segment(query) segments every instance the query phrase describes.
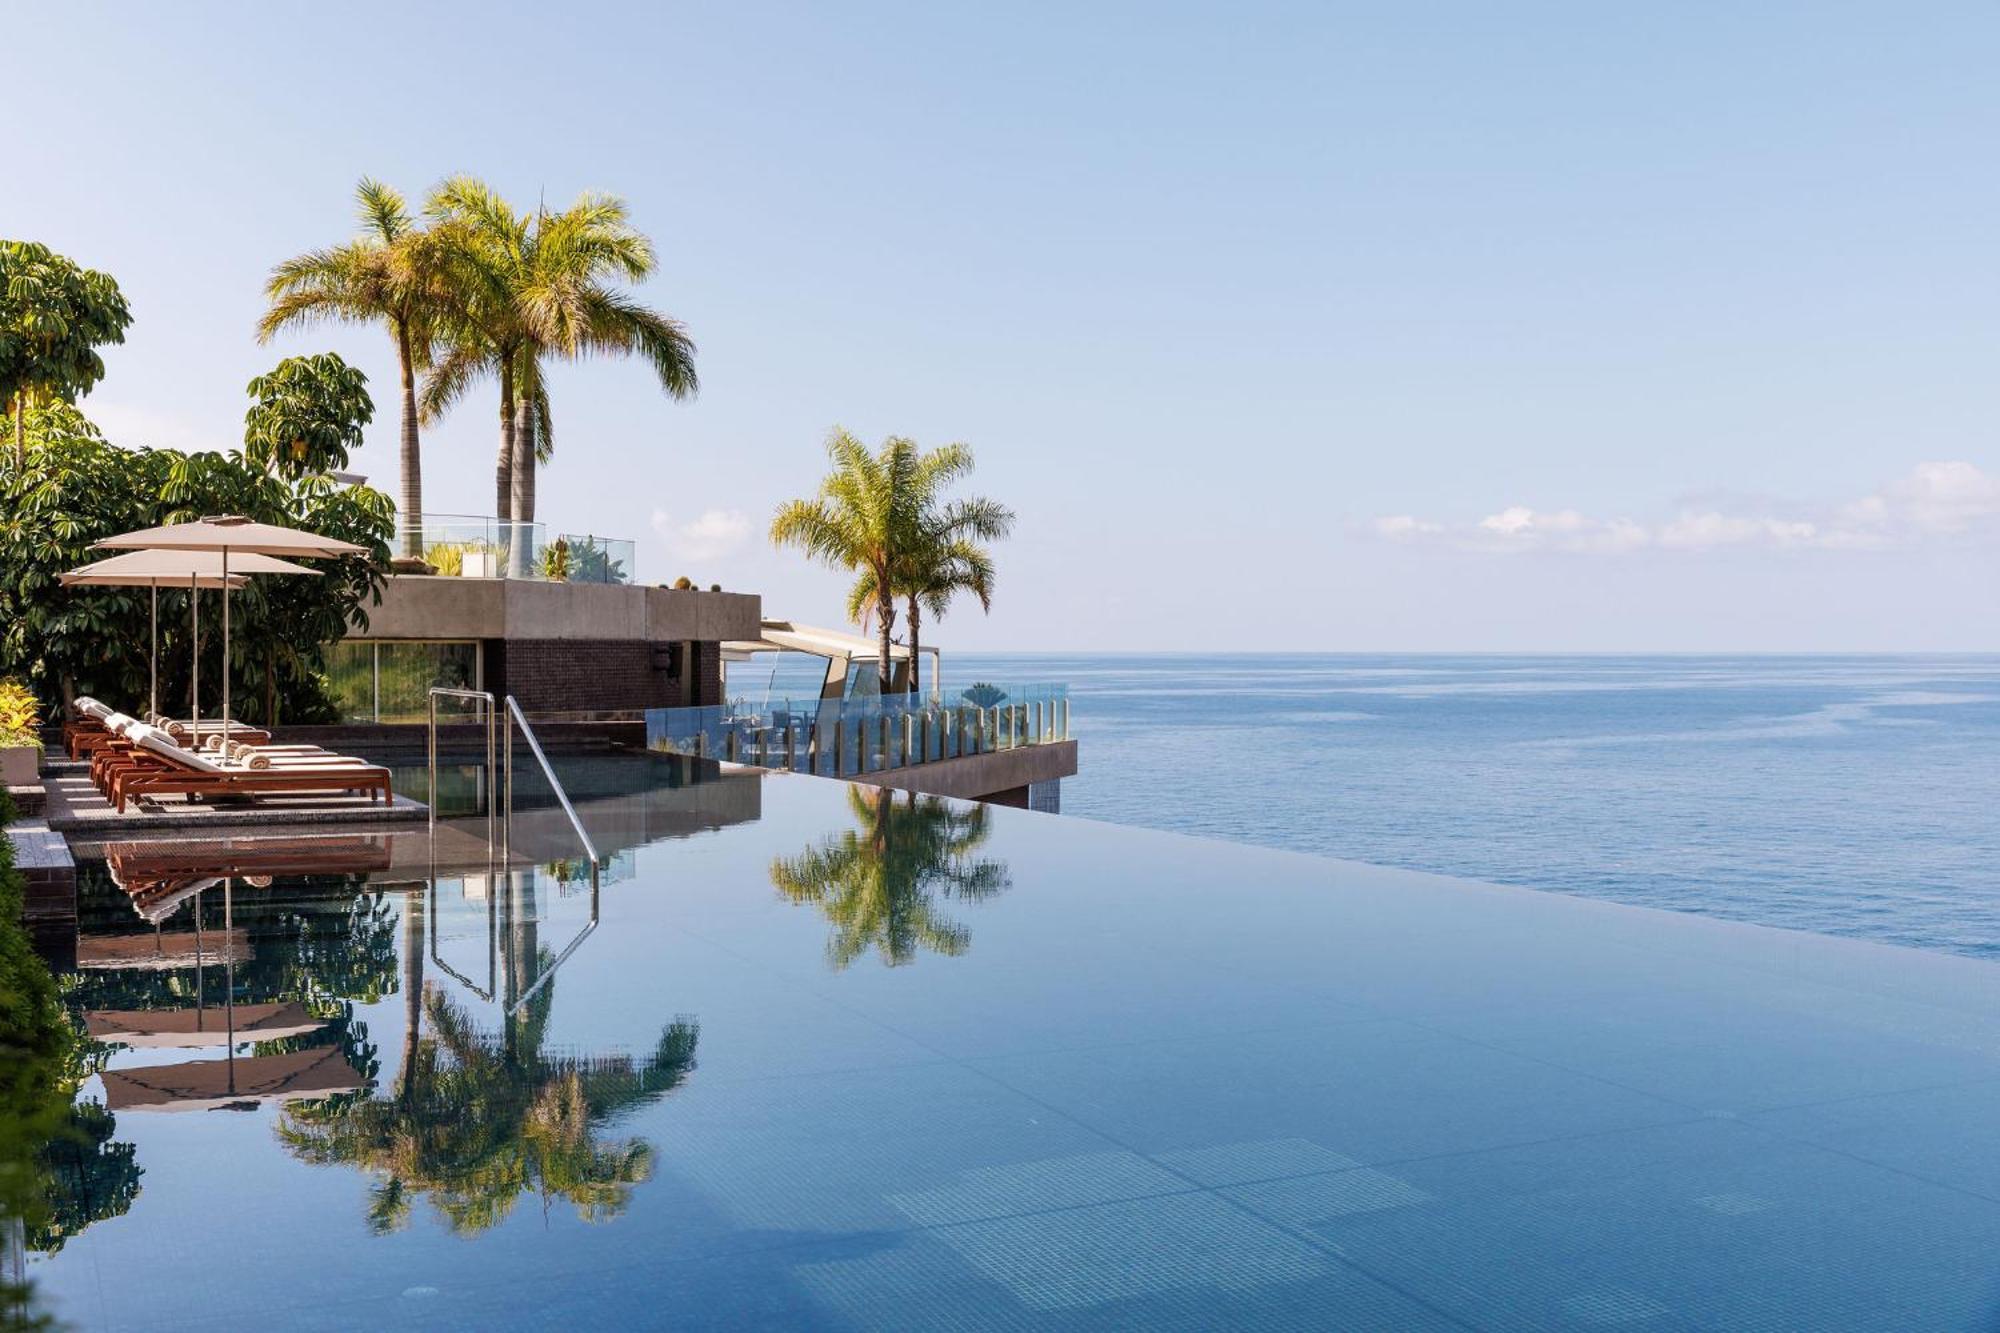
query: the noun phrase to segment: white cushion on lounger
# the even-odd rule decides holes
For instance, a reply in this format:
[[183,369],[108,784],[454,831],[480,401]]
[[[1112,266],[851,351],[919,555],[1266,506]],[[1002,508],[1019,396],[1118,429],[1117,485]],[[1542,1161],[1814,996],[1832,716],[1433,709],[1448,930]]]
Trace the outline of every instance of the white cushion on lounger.
[[93,698],[86,696],[79,696],[75,701],[75,707],[81,713],[90,718],[102,722],[113,714],[113,710]]
[[205,773],[222,774],[229,771],[204,757],[179,745],[164,733],[156,729],[137,723],[125,733],[135,744],[171,759],[191,769]]

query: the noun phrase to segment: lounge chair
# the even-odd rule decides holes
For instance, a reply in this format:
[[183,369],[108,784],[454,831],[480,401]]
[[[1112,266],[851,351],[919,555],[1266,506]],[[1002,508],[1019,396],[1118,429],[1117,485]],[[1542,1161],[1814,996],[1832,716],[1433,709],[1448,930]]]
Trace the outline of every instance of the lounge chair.
[[147,794],[177,794],[185,796],[247,796],[323,792],[367,793],[371,803],[378,797],[386,804],[393,800],[388,769],[342,756],[329,756],[326,760],[253,766],[249,764],[221,763],[178,744],[157,729],[137,724],[126,729],[126,737],[133,743],[132,761],[110,772],[108,794],[116,810],[123,812],[128,801]]

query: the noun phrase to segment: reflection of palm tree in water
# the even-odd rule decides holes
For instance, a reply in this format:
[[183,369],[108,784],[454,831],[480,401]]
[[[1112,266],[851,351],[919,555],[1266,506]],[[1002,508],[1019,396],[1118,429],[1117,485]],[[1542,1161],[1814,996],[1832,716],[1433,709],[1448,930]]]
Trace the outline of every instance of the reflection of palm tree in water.
[[[650,1176],[651,1148],[642,1140],[601,1141],[598,1135],[611,1118],[670,1093],[694,1070],[698,1027],[690,1018],[669,1023],[649,1057],[553,1055],[543,1052],[555,986],[548,980],[497,1035],[476,1029],[465,1009],[422,980],[423,930],[420,893],[413,893],[405,910],[406,1004],[404,1053],[394,1093],[387,1097],[302,1103],[287,1107],[277,1131],[296,1155],[313,1163],[357,1165],[377,1176],[369,1212],[372,1229],[385,1233],[405,1225],[416,1196],[425,1194],[455,1232],[472,1235],[502,1221],[523,1193],[566,1199],[588,1221],[608,1220],[624,1210],[632,1187]],[[536,974],[547,972],[553,956],[535,945],[531,926],[510,931],[509,991],[520,973],[517,946],[532,948]]]
[[977,902],[1010,887],[1005,863],[971,856],[989,835],[987,807],[963,805],[912,793],[899,805],[892,790],[850,787],[847,798],[862,830],[843,832],[798,855],[774,861],[770,872],[774,884],[791,902],[816,904],[834,927],[826,947],[830,966],[844,968],[873,947],[890,966],[911,962],[922,949],[956,957],[970,947],[970,932],[935,909],[938,896]]

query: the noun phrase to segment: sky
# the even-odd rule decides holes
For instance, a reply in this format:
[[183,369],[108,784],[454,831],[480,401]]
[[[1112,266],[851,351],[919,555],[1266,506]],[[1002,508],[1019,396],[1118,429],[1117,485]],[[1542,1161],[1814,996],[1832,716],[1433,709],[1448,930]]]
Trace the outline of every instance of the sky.
[[[417,197],[451,173],[475,173],[524,206],[598,189],[624,197],[661,259],[641,298],[685,322],[699,345],[700,397],[671,402],[637,363],[595,360],[554,371],[555,457],[540,477],[539,516],[556,529],[634,538],[640,578],[762,592],[767,614],[837,624],[846,580],[766,541],[772,510],[817,485],[829,428],[973,446],[973,489],[1017,510],[990,615],[968,601],[931,632],[948,650],[2000,651],[2000,175],[1999,11],[1993,5],[1384,3],[1361,5],[34,5],[12,16],[0,237],[35,239],[119,279],[136,321],[84,408],[119,444],[212,449],[240,444],[245,382],[282,356],[333,349],[368,373],[379,410],[353,467],[394,494],[397,420],[391,344],[379,329],[333,327],[255,343],[263,279],[276,261],[351,236],[354,181],[371,174]],[[426,509],[489,513],[498,393],[488,385],[424,434]]]

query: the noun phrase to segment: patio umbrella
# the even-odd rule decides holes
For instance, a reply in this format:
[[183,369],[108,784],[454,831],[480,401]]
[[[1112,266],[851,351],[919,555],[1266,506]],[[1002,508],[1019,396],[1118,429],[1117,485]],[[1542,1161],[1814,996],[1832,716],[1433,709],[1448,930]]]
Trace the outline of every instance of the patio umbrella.
[[[198,646],[198,604],[195,589],[223,589],[226,598],[228,590],[241,587],[250,574],[319,575],[317,570],[262,555],[242,555],[224,579],[221,553],[197,550],[138,550],[96,561],[58,576],[63,586],[143,586],[151,589],[151,678],[148,716],[158,716],[158,641],[157,592],[162,584],[172,587],[189,586],[191,601],[192,633]],[[198,722],[198,651],[194,660],[194,679],[191,691],[192,720]]]
[[[247,553],[284,557],[323,558],[369,555],[367,547],[280,525],[256,522],[242,516],[208,516],[197,521],[139,530],[96,542],[96,548],[219,552],[221,578],[229,578],[231,556]],[[230,711],[229,628],[229,602],[224,596],[224,620],[223,734],[226,742]]]

